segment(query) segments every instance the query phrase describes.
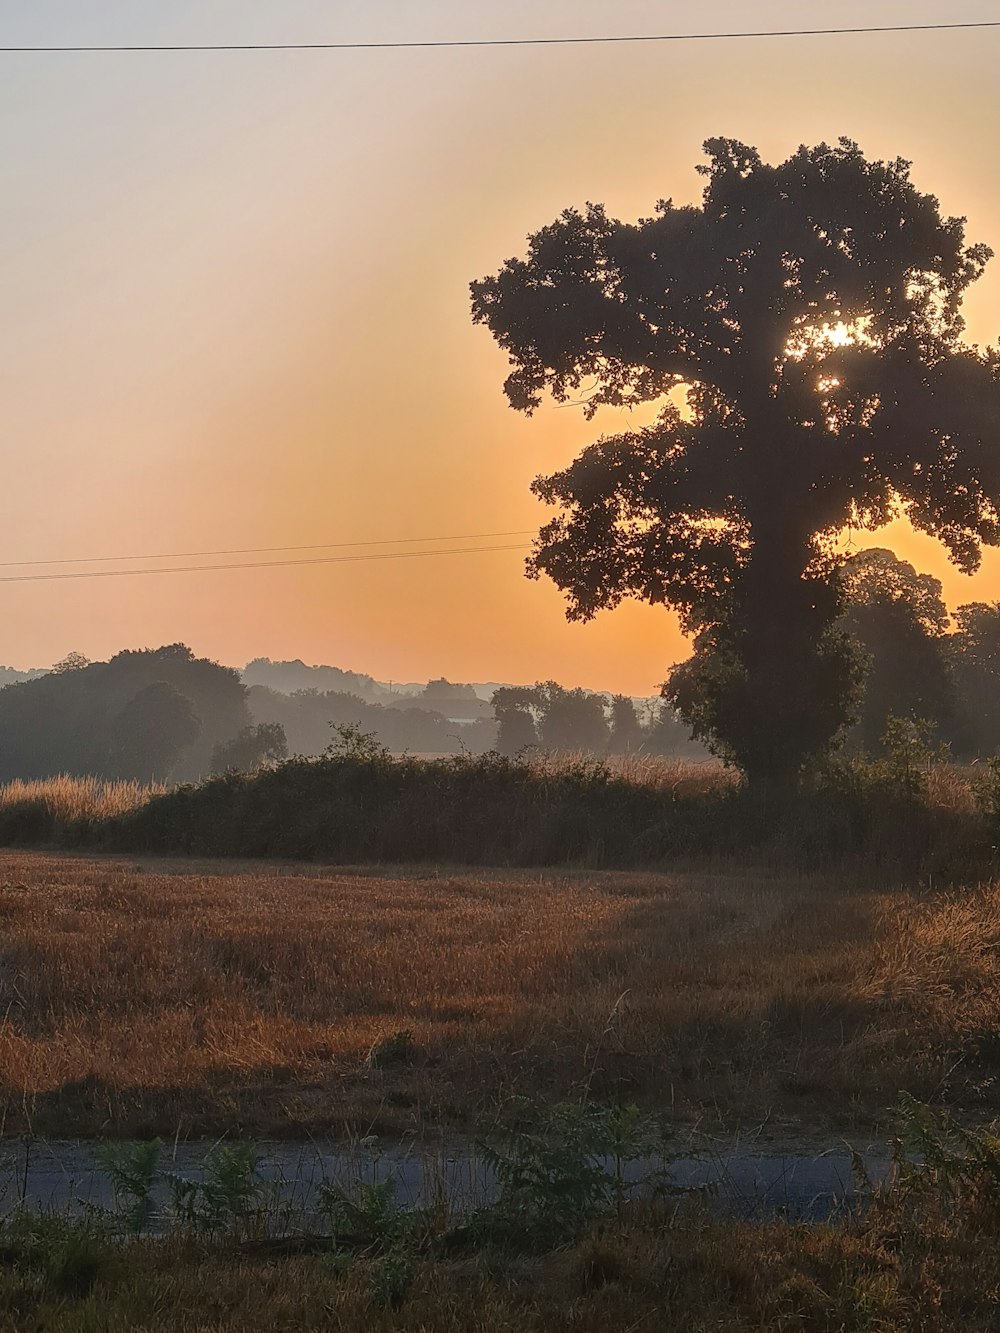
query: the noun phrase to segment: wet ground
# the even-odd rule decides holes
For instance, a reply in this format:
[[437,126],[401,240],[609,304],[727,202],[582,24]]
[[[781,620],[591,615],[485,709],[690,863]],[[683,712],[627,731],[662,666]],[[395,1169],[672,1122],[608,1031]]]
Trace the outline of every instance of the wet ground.
[[[888,1151],[876,1145],[859,1151],[857,1160],[845,1143],[804,1150],[801,1145],[770,1144],[765,1148],[716,1143],[680,1157],[648,1157],[629,1162],[620,1172],[634,1193],[663,1187],[683,1199],[685,1191],[696,1191],[713,1212],[749,1219],[782,1216],[792,1221],[817,1221],[860,1203],[864,1182],[856,1177],[856,1160],[872,1184],[886,1180],[892,1166]],[[448,1149],[401,1145],[270,1142],[257,1144],[254,1177],[270,1212],[289,1226],[315,1214],[321,1186],[335,1182],[351,1193],[364,1184],[393,1178],[397,1203],[404,1206],[443,1200],[460,1212],[487,1202],[496,1195],[496,1181],[486,1164],[468,1145]],[[122,1206],[105,1155],[109,1146],[70,1140],[8,1141],[0,1146],[0,1195],[4,1212],[19,1206],[80,1216],[90,1209],[114,1210]],[[160,1219],[169,1217],[171,1192],[168,1176],[197,1182],[205,1178],[206,1163],[221,1145],[202,1141],[162,1145],[153,1193]],[[606,1160],[604,1167],[612,1175],[616,1165]],[[123,1153],[122,1145],[112,1145],[111,1152]]]

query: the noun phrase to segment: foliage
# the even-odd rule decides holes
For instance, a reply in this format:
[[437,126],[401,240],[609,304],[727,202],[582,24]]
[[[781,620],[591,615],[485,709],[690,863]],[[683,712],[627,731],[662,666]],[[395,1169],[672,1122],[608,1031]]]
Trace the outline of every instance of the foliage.
[[[249,722],[244,689],[236,672],[195,656],[185,645],[177,644],[151,650],[121,652],[107,662],[84,663],[0,689],[0,780],[46,778],[62,773],[83,777],[116,778],[150,777],[193,778],[208,773],[213,746],[234,735]],[[200,727],[194,731],[192,716],[200,718]]]
[[264,1197],[263,1186],[257,1175],[258,1153],[253,1143],[238,1143],[232,1146],[223,1144],[211,1152],[203,1162],[201,1180],[192,1180],[168,1172],[163,1177],[169,1191],[173,1213],[180,1224],[196,1231],[216,1236],[255,1233],[260,1224]]
[[[989,873],[997,843],[986,799],[939,800],[953,773],[940,751],[929,747],[919,723],[901,719],[889,727],[889,750],[874,760],[860,755],[837,757],[812,770],[801,790],[778,807],[709,764],[676,765],[653,759],[507,757],[494,752],[437,759],[393,758],[374,740],[349,727],[320,759],[292,759],[253,774],[230,773],[161,793],[139,791],[104,815],[95,807],[78,819],[71,791],[53,805],[27,785],[0,792],[0,845],[54,843],[125,851],[295,858],[341,862],[412,861],[507,865],[650,866],[694,856],[731,857],[810,869],[864,864],[871,873]],[[973,770],[964,788],[982,787]]]
[[413,1209],[403,1209],[396,1203],[394,1178],[389,1176],[379,1181],[361,1182],[351,1191],[325,1182],[319,1190],[319,1209],[330,1227],[335,1267],[343,1270],[344,1246],[365,1252],[371,1261],[368,1277],[372,1301],[376,1306],[397,1309],[402,1305],[413,1279],[422,1218]]
[[[530,238],[527,257],[472,285],[474,320],[488,327],[514,367],[504,386],[512,407],[531,413],[546,390],[563,403],[588,383],[585,411],[665,401],[655,426],[599,440],[563,471],[535,481],[535,494],[564,511],[542,530],[528,572],[549,575],[567,595],[570,618],[586,619],[630,596],[673,607],[696,640],[695,660],[669,683],[668,695],[702,736],[751,776],[790,784],[807,760],[822,755],[851,715],[860,675],[848,638],[834,626],[842,602],[834,537],[846,525],[877,529],[901,509],[919,529],[938,536],[963,571],[976,568],[981,544],[1000,541],[1000,463],[992,446],[1000,419],[1000,355],[962,343],[961,301],[991,256],[986,246],[966,246],[962,219],[941,217],[937,200],[916,190],[905,161],[868,161],[853,142],[804,148],[776,167],[736,140],[709,139],[701,208],[660,201],[654,215],[633,225],[611,219],[601,205],[568,211]],[[670,393],[686,395],[686,414]]]
[[413,1032],[409,1029],[401,1029],[389,1033],[374,1042],[368,1051],[367,1062],[371,1068],[379,1068],[407,1062],[413,1057],[414,1049]]
[[501,687],[492,695],[492,703],[498,726],[497,747],[498,752],[508,757],[518,756],[539,744],[537,725],[533,710],[535,695],[531,687]]
[[8,1221],[7,1230],[15,1265],[38,1277],[44,1289],[61,1298],[82,1298],[89,1295],[97,1282],[111,1267],[112,1256],[107,1237],[89,1220],[76,1220],[65,1217],[20,1211]]
[[313,687],[286,694],[259,684],[251,684],[246,701],[256,724],[282,727],[290,752],[305,755],[320,754],[325,748],[331,725],[353,725],[373,735],[391,752],[450,753],[461,747],[478,754],[494,746],[497,727],[487,715],[466,723],[449,721],[452,707],[471,711],[466,697],[444,696],[435,692],[393,701],[387,695],[373,701],[352,690],[322,692]]
[[949,640],[952,658],[952,670],[962,724],[961,732],[956,738],[963,753],[990,755],[1000,753],[1000,602],[990,604],[972,603],[958,607],[954,614],[955,630]]
[[852,743],[873,754],[879,750],[891,717],[929,722],[937,733],[956,739],[957,701],[953,676],[951,647],[946,632],[950,621],[938,580],[921,573],[883,548],[861,551],[845,562],[842,573],[846,600],[840,623],[862,651],[867,666],[858,719],[848,736]]
[[617,694],[611,697],[610,708],[610,725],[608,743],[609,752],[615,754],[623,754],[642,750],[646,735],[632,699],[625,695]]
[[548,750],[578,751],[600,754],[607,751],[610,735],[605,696],[578,688],[568,689],[552,680],[529,687],[502,687],[493,692],[492,701],[498,725],[498,749],[504,754],[515,755],[533,745],[540,745]]
[[99,1147],[99,1161],[109,1177],[115,1193],[119,1216],[130,1234],[138,1236],[147,1231],[153,1216],[154,1207],[153,1190],[158,1173],[161,1144],[159,1138],[131,1144],[104,1143]]
[[500,1125],[478,1145],[478,1151],[496,1179],[498,1198],[480,1224],[529,1246],[557,1244],[578,1238],[591,1222],[622,1208],[630,1193],[642,1183],[626,1180],[626,1166],[652,1153],[661,1144],[655,1123],[632,1106],[602,1106],[584,1099],[541,1109],[528,1103],[516,1103],[506,1109],[506,1126]]
[[932,1197],[945,1200],[953,1206],[971,1206],[980,1222],[989,1221],[992,1231],[1000,1220],[1000,1139],[994,1126],[979,1127],[962,1124],[949,1111],[933,1107],[902,1091],[897,1108],[899,1131],[893,1145],[893,1156],[898,1185],[904,1200]]
[[279,723],[259,723],[254,726],[245,727],[231,740],[217,744],[213,750],[211,769],[213,776],[229,771],[242,772],[252,772],[264,766],[288,758],[287,742],[284,731]]

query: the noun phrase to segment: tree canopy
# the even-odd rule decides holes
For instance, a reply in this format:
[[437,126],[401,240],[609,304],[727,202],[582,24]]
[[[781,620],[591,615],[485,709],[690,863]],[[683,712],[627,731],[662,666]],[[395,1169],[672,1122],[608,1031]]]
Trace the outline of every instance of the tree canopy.
[[1000,356],[964,343],[961,300],[992,254],[986,246],[966,244],[963,219],[942,216],[937,199],[916,190],[906,161],[870,161],[848,140],[801,149],[775,167],[735,139],[708,140],[701,206],[659,202],[653,215],[631,224],[612,219],[599,204],[568,210],[529,238],[527,254],[472,285],[473,319],[487,326],[512,362],[505,393],[514,408],[531,414],[547,391],[560,403],[582,394],[588,416],[602,406],[663,405],[654,425],[597,440],[566,469],[534,481],[534,493],[562,511],[540,531],[528,573],[549,575],[566,594],[570,618],[586,619],[630,596],[672,607],[695,640],[695,656],[668,682],[667,693],[700,735],[752,777],[793,780],[808,757],[822,752],[850,717],[861,673],[847,636],[835,623],[843,599],[835,537],[846,525],[875,530],[899,512],[943,542],[960,569],[976,568],[981,544],[1000,541]]
[[122,651],[106,662],[90,663],[78,654],[71,654],[53,672],[0,688],[0,779],[44,777],[59,773],[121,777],[153,774],[176,781],[196,778],[208,772],[214,745],[229,739],[250,722],[244,687],[235,671],[194,655],[186,645],[174,644],[151,650]]
[[942,584],[933,576],[917,573],[913,566],[883,548],[872,548],[848,557],[843,566],[845,604],[840,623],[863,652],[865,671],[864,687],[856,721],[848,738],[869,753],[878,751],[894,717],[931,725],[939,737],[964,748],[963,726],[959,717],[953,667],[956,646],[946,631],[951,620],[942,598]]

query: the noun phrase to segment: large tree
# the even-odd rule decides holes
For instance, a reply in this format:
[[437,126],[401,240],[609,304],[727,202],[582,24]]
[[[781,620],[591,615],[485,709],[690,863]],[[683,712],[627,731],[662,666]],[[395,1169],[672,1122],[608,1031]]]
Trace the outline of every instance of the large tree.
[[848,719],[859,676],[846,636],[834,628],[842,596],[834,538],[847,524],[875,530],[901,509],[918,529],[937,535],[963,571],[976,568],[981,544],[1000,540],[1000,358],[963,343],[960,303],[992,252],[965,243],[963,219],[942,217],[937,200],[912,185],[907,162],[868,161],[854,143],[804,148],[776,167],[764,163],[756,150],[729,139],[708,140],[701,207],[660,202],[653,216],[632,224],[611,219],[601,205],[569,210],[529,239],[527,256],[472,284],[473,318],[488,327],[513,364],[505,389],[512,407],[531,414],[547,390],[560,402],[583,394],[586,411],[662,401],[655,425],[597,441],[564,471],[534,481],[535,494],[563,510],[540,533],[528,572],[548,574],[567,595],[569,618],[585,619],[631,595],[675,608],[697,651],[667,691],[695,729],[753,778],[791,783],[809,757],[822,751]]

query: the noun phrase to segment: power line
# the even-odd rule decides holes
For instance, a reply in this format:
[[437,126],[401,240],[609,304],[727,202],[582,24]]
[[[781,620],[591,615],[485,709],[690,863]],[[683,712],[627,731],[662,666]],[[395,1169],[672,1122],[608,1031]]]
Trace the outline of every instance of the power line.
[[473,534],[464,534],[415,538],[350,541],[327,543],[320,542],[300,545],[270,546],[251,548],[239,548],[94,557],[17,560],[0,561],[0,568],[74,564],[97,564],[153,560],[209,558],[213,557],[255,554],[273,554],[285,552],[397,545],[414,545],[426,543],[493,539],[497,538],[532,535],[535,529]]
[[39,581],[56,581],[73,579],[126,577],[139,575],[191,573],[222,570],[238,570],[364,562],[383,560],[462,555],[529,549],[530,543],[485,546],[469,548],[446,548],[418,551],[371,553],[346,556],[315,557],[287,560],[182,566],[167,566],[139,569],[92,570],[0,576],[0,583]]
[[692,42],[709,41],[982,30],[1000,28],[1000,20],[988,21],[950,22],[774,30],[751,30],[715,32],[512,38],[379,41],[254,43],[105,44],[0,46],[0,54],[56,54],[276,52],[394,50],[562,46]]

